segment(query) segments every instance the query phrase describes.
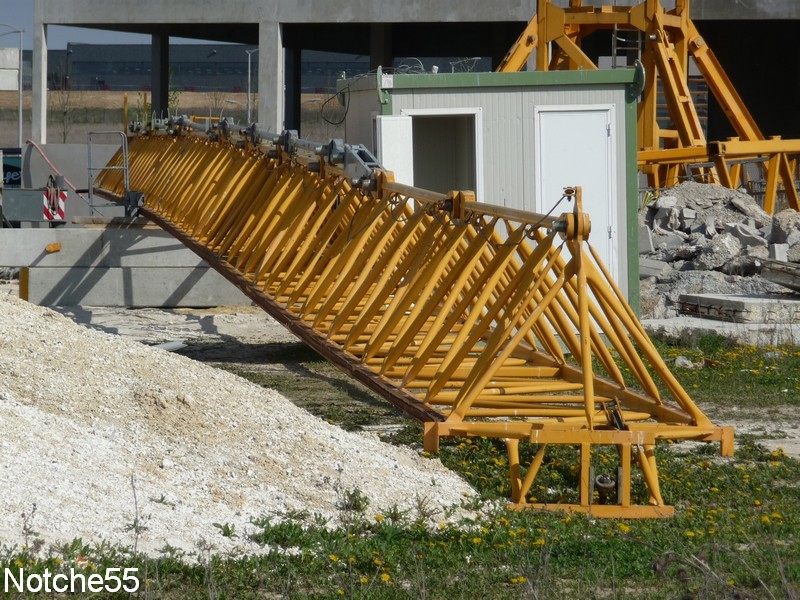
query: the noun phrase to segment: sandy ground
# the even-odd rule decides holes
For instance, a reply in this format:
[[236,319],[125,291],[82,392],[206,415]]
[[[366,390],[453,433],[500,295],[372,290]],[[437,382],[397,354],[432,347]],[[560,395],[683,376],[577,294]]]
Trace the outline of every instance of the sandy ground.
[[236,339],[287,339],[266,316],[245,308],[222,312],[128,311],[73,311],[69,316],[95,324],[87,329],[56,312],[24,302],[7,293],[0,293],[0,371],[4,376],[0,392],[0,545],[22,544],[20,515],[36,508],[36,534],[50,544],[76,539],[132,544],[148,552],[158,552],[166,545],[193,552],[209,543],[224,551],[259,551],[247,545],[245,537],[222,536],[216,522],[244,533],[253,529],[253,519],[304,510],[330,520],[332,525],[346,518],[344,499],[355,489],[368,498],[370,515],[395,506],[411,512],[424,501],[437,509],[429,524],[460,518],[459,504],[475,494],[458,475],[414,449],[383,443],[375,432],[348,432],[299,408],[278,392],[250,382],[231,373],[136,341],[160,341],[171,338]]

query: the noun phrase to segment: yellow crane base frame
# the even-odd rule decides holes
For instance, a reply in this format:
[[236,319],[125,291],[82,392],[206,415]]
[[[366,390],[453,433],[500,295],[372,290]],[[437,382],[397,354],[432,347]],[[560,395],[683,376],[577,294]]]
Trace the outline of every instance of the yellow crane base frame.
[[[587,239],[591,223],[581,208],[580,189],[567,189],[562,200],[575,206],[557,218],[476,202],[471,192],[436,193],[395,183],[391,173],[376,169],[369,180],[354,185],[343,170],[322,158],[208,140],[199,137],[146,135],[131,140],[129,150],[130,188],[145,193],[141,213],[168,230],[312,348],[424,425],[424,449],[437,452],[442,437],[482,436],[504,440],[508,450],[513,507],[584,511],[599,517],[663,517],[674,513],[661,496],[655,453],[656,441],[689,439],[720,443],[724,456],[733,453],[733,428],[712,426],[666,366]],[[530,504],[532,486],[551,443],[579,447],[580,483],[575,504]],[[596,499],[592,465],[593,448],[604,445],[617,447],[619,462],[615,493],[603,501]],[[97,178],[97,191],[118,199],[125,195],[120,152]],[[520,465],[519,441],[537,446],[532,464]],[[632,480],[639,482],[641,493],[632,491]],[[645,501],[635,505],[633,495]]]
[[[749,163],[760,167],[765,183],[764,208],[771,215],[777,208],[777,193],[782,191],[790,208],[800,211],[800,202],[795,182],[800,151],[800,140],[785,140],[778,137],[765,138],[722,66],[689,17],[691,0],[675,0],[675,7],[668,12],[659,0],[645,0],[634,6],[584,6],[583,0],[570,0],[568,8],[560,8],[548,0],[537,0],[537,12],[511,48],[497,70],[501,72],[522,71],[535,51],[535,70],[593,70],[598,68],[581,48],[583,39],[600,29],[613,30],[614,37],[631,30],[644,39],[642,62],[644,69],[643,91],[638,113],[639,170],[647,175],[649,185],[654,188],[673,187],[683,178],[693,178],[734,188],[748,183],[748,172],[742,165]],[[738,136],[722,142],[707,143],[689,87],[689,57],[693,59],[709,88]],[[658,82],[663,90],[673,128],[661,129],[657,121]]]

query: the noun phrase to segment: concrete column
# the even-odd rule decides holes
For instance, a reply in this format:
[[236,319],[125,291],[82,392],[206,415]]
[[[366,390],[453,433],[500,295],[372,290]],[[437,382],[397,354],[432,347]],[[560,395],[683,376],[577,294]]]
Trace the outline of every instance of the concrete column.
[[157,117],[162,118],[168,116],[169,84],[169,36],[164,33],[157,33],[152,35],[151,50],[151,62],[152,74],[151,78],[152,98],[152,109],[155,113]]
[[392,50],[392,28],[391,24],[379,23],[370,23],[370,69],[375,70],[378,66],[387,67],[392,67],[394,58]]
[[300,47],[285,48],[285,87],[286,91],[285,96],[285,128],[300,131],[301,127],[301,57],[302,51]]
[[47,26],[43,24],[39,27],[34,26],[33,31],[32,82],[32,113],[31,136],[32,140],[38,143],[46,143],[47,133]]
[[278,133],[284,129],[284,71],[285,65],[282,30],[281,24],[277,22],[261,21],[259,28],[259,55],[258,66],[259,88],[257,124],[262,128]]

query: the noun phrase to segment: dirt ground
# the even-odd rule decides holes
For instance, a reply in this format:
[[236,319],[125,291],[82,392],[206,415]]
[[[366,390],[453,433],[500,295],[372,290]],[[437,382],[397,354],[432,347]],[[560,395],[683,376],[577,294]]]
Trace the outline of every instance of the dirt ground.
[[[134,109],[138,103],[142,103],[146,95],[149,102],[151,96],[149,92],[129,91],[73,91],[76,107],[92,109],[123,109],[125,96],[127,95],[129,106]],[[221,95],[216,92],[211,93],[201,92],[178,92],[179,106],[194,107],[201,107],[209,104],[209,99]],[[18,96],[17,92],[0,91],[0,109],[16,109],[18,105]],[[230,100],[246,106],[246,93],[229,93],[225,92],[222,96],[224,100]],[[31,110],[32,95],[29,89],[23,92],[23,110]]]

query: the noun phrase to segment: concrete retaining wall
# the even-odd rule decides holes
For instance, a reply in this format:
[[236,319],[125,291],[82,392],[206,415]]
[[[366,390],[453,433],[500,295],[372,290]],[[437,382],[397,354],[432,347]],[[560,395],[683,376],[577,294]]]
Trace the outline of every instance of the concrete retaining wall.
[[70,229],[0,229],[0,267],[21,267],[20,296],[36,304],[52,306],[201,307],[252,304],[247,297],[203,261],[164,231],[156,229],[130,228],[74,228]]
[[126,267],[122,268],[100,267],[35,267],[22,269],[20,279],[20,297],[33,303],[45,306],[121,306],[134,308],[151,307],[201,307],[250,304],[249,300],[236,288],[212,269],[205,267]]

